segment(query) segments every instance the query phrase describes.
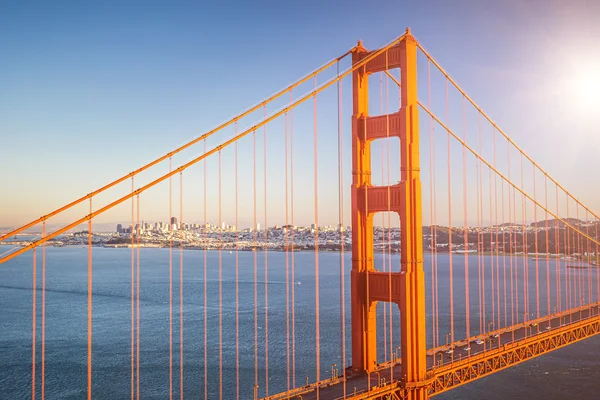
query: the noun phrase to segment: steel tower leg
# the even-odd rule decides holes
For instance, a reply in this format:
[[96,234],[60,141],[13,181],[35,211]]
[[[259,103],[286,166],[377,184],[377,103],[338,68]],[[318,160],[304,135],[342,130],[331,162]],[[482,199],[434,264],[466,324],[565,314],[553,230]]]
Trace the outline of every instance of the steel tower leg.
[[[354,372],[373,371],[377,365],[376,306],[379,301],[396,303],[400,310],[400,321],[402,364],[402,376],[410,399],[427,399],[426,378],[425,289],[424,280],[422,238],[422,218],[417,91],[417,47],[414,39],[408,31],[403,40],[353,73],[352,159],[353,163],[352,204],[352,232],[353,236],[351,286],[352,310],[352,368]],[[390,273],[376,271],[374,267],[373,219],[376,212],[394,211],[399,214],[401,226],[401,270]],[[382,116],[368,117],[368,77],[371,73],[388,70],[394,68],[401,68],[401,106],[399,112]],[[373,140],[394,137],[400,138],[401,178],[400,184],[387,186],[371,186],[371,168],[370,145]],[[370,54],[359,42],[353,53],[353,64],[358,63]]]

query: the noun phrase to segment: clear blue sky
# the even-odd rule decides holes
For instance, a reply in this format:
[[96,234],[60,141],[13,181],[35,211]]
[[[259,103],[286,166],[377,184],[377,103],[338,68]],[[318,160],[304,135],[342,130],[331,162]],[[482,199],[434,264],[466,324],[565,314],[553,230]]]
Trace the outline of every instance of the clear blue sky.
[[[0,10],[0,227],[20,225],[113,180],[211,128],[262,99],[363,40],[367,47],[377,48],[411,27],[413,34],[497,123],[543,166],[593,209],[600,210],[600,195],[596,183],[600,162],[600,101],[575,89],[574,77],[600,75],[600,2],[592,0],[550,1],[369,1],[291,1],[155,2],[3,1]],[[312,210],[310,205],[297,212],[298,223],[310,223]],[[321,210],[322,223],[337,223],[337,212],[332,216]],[[165,219],[152,212],[148,199],[145,219]],[[335,115],[320,118],[321,124],[335,126]],[[128,208],[103,221],[119,222]]]

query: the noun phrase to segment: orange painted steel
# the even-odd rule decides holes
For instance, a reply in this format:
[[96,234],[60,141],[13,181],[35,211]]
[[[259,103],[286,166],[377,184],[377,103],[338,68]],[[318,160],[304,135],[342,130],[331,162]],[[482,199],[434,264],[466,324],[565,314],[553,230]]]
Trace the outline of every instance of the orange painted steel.
[[[344,78],[348,75],[372,61],[387,50],[401,41],[405,37],[403,35],[382,48],[370,54],[351,68],[327,81],[290,104],[235,136],[201,155],[138,189],[71,223],[14,252],[3,255],[0,259],[1,264],[42,244],[55,237],[72,229],[109,210],[135,196],[179,173],[223,149],[293,109]],[[1,240],[10,235],[20,232],[45,220],[58,212],[53,212],[31,223],[25,225],[3,236]],[[100,192],[117,183],[117,181],[106,186],[60,209],[63,211]],[[200,141],[216,131],[216,129],[195,140]],[[237,117],[222,125],[222,127],[226,126],[240,118]],[[133,173],[123,178],[119,182],[130,177]],[[169,157],[175,152],[171,152],[165,159]]]
[[[351,286],[352,308],[352,368],[354,372],[372,372],[378,368],[377,356],[376,311],[377,302],[394,302],[400,307],[400,329],[403,366],[402,379],[410,389],[408,393],[410,399],[427,399],[427,392],[424,383],[426,375],[425,290],[423,263],[421,184],[420,180],[419,137],[417,90],[417,44],[408,30],[406,35],[400,43],[353,72],[352,81],[353,97],[352,138],[353,151],[352,216],[352,232],[353,236]],[[388,210],[399,214],[401,227],[401,272],[377,272],[374,267],[373,224],[374,213]],[[369,117],[368,106],[368,77],[370,73],[400,67],[401,73],[401,105],[398,113],[383,116]],[[371,141],[393,135],[400,138],[400,183],[396,185],[372,187],[371,182]],[[359,43],[352,55],[353,65],[357,65],[371,54]]]

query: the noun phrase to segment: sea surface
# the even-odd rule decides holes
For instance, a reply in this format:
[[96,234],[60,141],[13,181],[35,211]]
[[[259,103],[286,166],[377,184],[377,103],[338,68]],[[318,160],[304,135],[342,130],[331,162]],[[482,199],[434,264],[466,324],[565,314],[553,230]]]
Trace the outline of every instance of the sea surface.
[[[140,388],[143,399],[166,399],[170,392],[169,333],[170,264],[173,278],[172,350],[173,354],[172,391],[177,398],[180,392],[180,289],[183,293],[183,385],[185,398],[204,398],[205,390],[205,310],[206,314],[206,361],[208,398],[236,398],[236,318],[239,326],[239,390],[241,399],[252,399],[256,373],[260,396],[286,390],[289,381],[301,385],[316,378],[315,252],[288,252],[269,252],[266,260],[263,252],[238,252],[229,252],[142,248],[140,254]],[[470,291],[470,335],[478,334],[483,325],[493,327],[536,316],[547,314],[548,309],[564,309],[598,299],[598,269],[566,269],[567,263],[519,257],[464,255],[453,254],[452,259],[455,339],[465,337],[467,317],[463,294]],[[45,398],[50,399],[82,399],[86,397],[87,379],[87,247],[49,248],[47,252],[45,343]],[[93,255],[93,397],[100,399],[125,399],[131,396],[131,271],[132,249],[95,248]],[[600,398],[600,337],[595,337],[559,350],[441,395],[437,399],[531,399]],[[0,399],[31,399],[32,361],[32,286],[33,254],[29,252],[0,266]],[[341,365],[341,274],[343,270],[347,363],[350,359],[350,254],[344,254],[342,271],[340,252],[318,252],[319,283],[320,379],[329,378],[332,364]],[[441,345],[450,325],[450,258],[448,254],[433,256],[429,253],[425,258],[428,340],[431,348],[434,338],[431,312],[436,302],[431,293],[432,261],[437,259],[438,295],[438,340]],[[393,306],[390,330],[390,308],[380,304],[378,311],[379,361],[386,361],[399,345],[397,308]],[[37,270],[36,387],[39,397],[41,385],[41,250],[37,250]],[[399,255],[377,254],[375,264],[378,269],[399,269]],[[291,360],[292,327],[295,332],[295,369]],[[481,298],[478,288],[479,279],[485,280],[487,290]],[[539,305],[536,301],[535,271],[539,277]],[[255,362],[255,326],[258,345],[257,366]],[[556,295],[557,281],[561,289],[560,300]],[[529,299],[527,310],[523,299],[528,295]],[[266,368],[268,335],[268,374]],[[181,271],[184,285],[179,285]]]

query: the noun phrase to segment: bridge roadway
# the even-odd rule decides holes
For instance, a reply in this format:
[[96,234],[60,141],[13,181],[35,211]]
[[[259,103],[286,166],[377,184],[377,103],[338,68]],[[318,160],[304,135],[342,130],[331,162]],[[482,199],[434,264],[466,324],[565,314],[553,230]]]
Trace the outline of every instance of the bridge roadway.
[[[506,344],[515,342],[583,320],[600,315],[600,304],[592,304],[538,319],[532,320],[509,327],[472,337],[468,340],[462,340],[435,348],[427,351],[427,360],[428,370],[437,369],[464,362],[470,357],[481,354],[488,351],[497,349]],[[345,388],[343,377],[328,379],[267,397],[262,400],[297,399],[308,400],[317,398],[317,387],[319,391],[319,399],[344,399],[344,394],[349,399],[386,385],[392,381],[398,381],[401,375],[401,361],[380,364],[378,370],[370,373],[347,377]]]

